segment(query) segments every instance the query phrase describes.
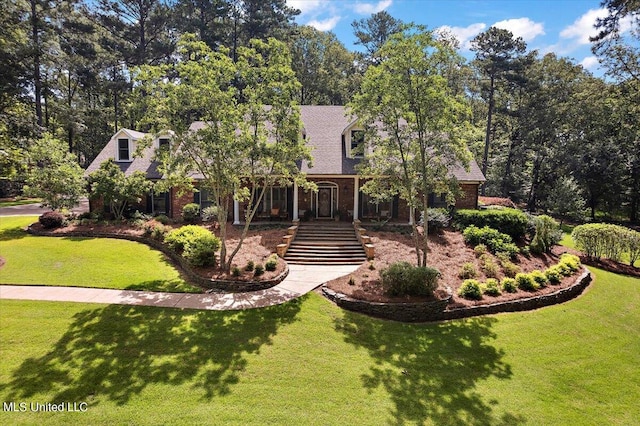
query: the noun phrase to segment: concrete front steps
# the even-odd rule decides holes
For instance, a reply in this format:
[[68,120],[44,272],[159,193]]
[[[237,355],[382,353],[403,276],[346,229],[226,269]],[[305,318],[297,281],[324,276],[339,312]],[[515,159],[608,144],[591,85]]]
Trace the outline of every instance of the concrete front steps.
[[367,260],[363,247],[357,239],[354,228],[348,225],[331,223],[315,222],[299,225],[295,238],[290,245],[284,258],[289,264],[336,265],[351,265],[360,264]]

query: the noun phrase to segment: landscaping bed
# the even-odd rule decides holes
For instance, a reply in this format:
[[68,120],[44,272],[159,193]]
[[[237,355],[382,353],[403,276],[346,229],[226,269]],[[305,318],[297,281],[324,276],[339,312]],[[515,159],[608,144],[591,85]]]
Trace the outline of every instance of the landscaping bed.
[[[31,232],[38,235],[96,237],[106,237],[128,239],[145,243],[164,252],[187,273],[198,284],[205,287],[211,288],[211,281],[219,283],[214,288],[233,291],[235,282],[236,291],[247,291],[270,287],[278,283],[286,276],[287,268],[285,261],[273,255],[276,246],[283,234],[283,229],[266,229],[254,228],[250,229],[241,248],[234,258],[233,264],[239,271],[238,275],[224,272],[215,267],[197,267],[188,265],[181,257],[171,251],[159,241],[145,235],[144,230],[128,223],[117,224],[110,222],[94,222],[83,221],[80,223],[72,222],[62,227],[50,230],[44,229],[40,223],[34,223],[30,228]],[[232,226],[227,227],[227,249],[229,254],[241,236],[242,229]],[[274,271],[265,270],[262,275],[257,276],[253,269],[248,271],[247,265],[251,262],[255,265],[263,265],[270,259],[274,259],[277,263]],[[204,228],[208,229],[218,237],[220,233],[216,226],[211,224],[203,224]],[[169,230],[182,226],[169,224],[165,227]],[[248,286],[242,284],[253,284]]]
[[[418,302],[447,298],[452,294],[448,309],[486,305],[550,294],[573,285],[576,280],[575,276],[564,277],[560,283],[546,286],[535,291],[524,291],[519,289],[513,293],[502,292],[499,296],[485,296],[480,300],[468,300],[458,295],[458,291],[464,280],[460,277],[461,267],[466,263],[473,264],[477,273],[475,280],[484,281],[488,278],[482,268],[480,259],[476,255],[473,249],[465,244],[462,233],[447,229],[437,235],[429,236],[428,266],[438,269],[442,275],[433,298],[412,296],[392,297],[385,294],[380,277],[380,271],[399,261],[405,261],[415,264],[416,257],[412,239],[408,232],[368,231],[376,250],[376,259],[366,263],[349,276],[342,277],[327,283],[327,288],[352,298],[373,302],[399,303]],[[543,270],[558,263],[560,254],[567,252],[567,248],[556,246],[550,254],[532,255],[518,254],[514,262],[523,273],[535,270]],[[496,278],[501,279],[506,275],[499,269]],[[499,262],[492,254],[487,255],[497,263]]]

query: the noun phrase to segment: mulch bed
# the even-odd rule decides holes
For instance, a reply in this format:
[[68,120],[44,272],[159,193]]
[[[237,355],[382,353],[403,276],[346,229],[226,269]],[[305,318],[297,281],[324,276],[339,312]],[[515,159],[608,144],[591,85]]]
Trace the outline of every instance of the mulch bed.
[[[442,275],[435,298],[447,297],[444,288],[449,287],[454,295],[450,307],[453,308],[494,303],[551,293],[574,284],[575,276],[565,278],[562,282],[556,285],[551,285],[534,292],[519,291],[515,293],[505,293],[496,297],[485,295],[481,301],[472,301],[458,297],[457,292],[463,281],[458,275],[463,263],[474,263],[479,275],[475,278],[482,282],[487,279],[480,267],[480,262],[476,257],[472,248],[465,244],[461,233],[451,230],[445,230],[438,235],[429,235],[428,265],[439,270]],[[376,302],[414,302],[432,300],[428,298],[406,297],[391,297],[385,294],[380,281],[380,271],[398,261],[407,261],[412,264],[416,264],[416,256],[412,238],[408,233],[377,231],[368,231],[375,248],[375,259],[363,265],[350,276],[342,277],[327,283],[327,287],[335,291],[358,299]],[[543,270],[557,263],[561,254],[569,251],[563,247],[556,247],[553,253],[547,255],[527,256],[519,255],[515,263],[526,273],[536,269]],[[501,279],[505,276],[500,272],[497,278]],[[348,284],[351,276],[355,284]]]
[[[265,271],[263,275],[256,277],[253,272],[243,270],[249,261],[264,265],[271,255],[275,253],[276,247],[286,233],[286,228],[276,229],[270,229],[250,228],[242,246],[234,258],[232,265],[238,267],[242,273],[237,277],[212,267],[200,268],[192,268],[199,276],[209,279],[247,282],[252,281],[269,281],[279,276],[286,270],[286,263],[283,259],[277,258],[277,266],[275,271]],[[116,236],[134,236],[139,237],[143,236],[143,231],[126,223],[121,224],[105,223],[82,224],[72,223],[64,227],[51,230],[52,234],[71,235],[75,233],[92,234],[110,234]],[[230,254],[235,247],[240,238],[242,229],[229,225],[227,225],[227,253]],[[203,224],[204,227],[212,231],[216,236],[220,237],[220,230],[212,224]],[[36,229],[42,229],[40,223],[36,223],[31,226]],[[180,224],[167,226],[174,228],[180,227]]]
[[608,259],[592,259],[582,255],[581,254],[580,259],[583,264],[592,266],[600,268],[616,274],[622,274],[640,278],[640,268],[635,267],[630,265],[621,263]]

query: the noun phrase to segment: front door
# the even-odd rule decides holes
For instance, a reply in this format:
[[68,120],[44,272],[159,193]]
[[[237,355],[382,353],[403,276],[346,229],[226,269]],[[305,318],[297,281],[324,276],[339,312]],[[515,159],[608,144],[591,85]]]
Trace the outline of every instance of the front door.
[[332,218],[332,188],[319,188],[317,196],[318,196],[318,218]]

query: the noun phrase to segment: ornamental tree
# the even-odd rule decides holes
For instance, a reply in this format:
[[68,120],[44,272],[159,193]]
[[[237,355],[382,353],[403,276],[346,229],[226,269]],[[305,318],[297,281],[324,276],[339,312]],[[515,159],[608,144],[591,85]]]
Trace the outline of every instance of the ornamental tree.
[[[215,52],[190,34],[179,41],[178,59],[174,65],[144,66],[135,74],[136,95],[139,104],[144,104],[146,112],[142,122],[158,133],[168,129],[173,131],[171,152],[162,159],[161,169],[165,177],[164,185],[193,190],[193,175],[198,175],[201,187],[207,190],[216,209],[221,238],[220,267],[229,271],[233,259],[242,245],[250,224],[268,188],[274,185],[289,186],[295,181],[303,187],[311,187],[299,172],[296,162],[304,160],[310,161],[310,155],[301,136],[300,111],[294,100],[299,92],[299,85],[291,68],[288,50],[284,44],[274,39],[266,41],[253,40],[249,47],[238,47],[236,63],[229,57],[226,49],[222,48]],[[245,225],[240,239],[229,255],[226,241],[227,219],[232,198],[246,204]],[[194,120],[200,120],[200,124],[189,127]]]
[[[384,200],[396,194],[407,202],[410,209],[419,209],[426,217],[429,193],[434,192],[448,193],[450,201],[457,184],[448,171],[451,166],[461,164],[468,168],[470,157],[464,138],[469,110],[462,97],[454,95],[446,76],[451,74],[451,68],[462,61],[449,44],[438,41],[432,33],[416,27],[409,27],[400,33],[393,35],[379,52],[380,63],[369,67],[364,77],[360,91],[349,105],[351,110],[365,129],[365,155],[359,171],[362,176],[372,178],[363,185],[362,190],[377,199]],[[425,266],[427,259],[427,223],[421,237],[414,220],[413,231],[418,266]]]
[[124,218],[127,207],[136,203],[140,203],[153,186],[152,182],[148,180],[143,172],[137,171],[128,176],[123,172],[113,159],[109,159],[102,163],[99,168],[89,176],[91,187],[91,195],[97,197],[102,197],[104,203],[108,204],[111,212],[116,220],[120,220]]
[[42,138],[36,141],[28,151],[28,155],[30,167],[24,189],[25,195],[42,199],[42,206],[57,210],[65,208],[70,209],[78,205],[81,197],[85,194],[86,183],[83,177],[83,170],[77,163],[74,155],[68,152],[66,143],[54,138],[49,134],[45,134]]

